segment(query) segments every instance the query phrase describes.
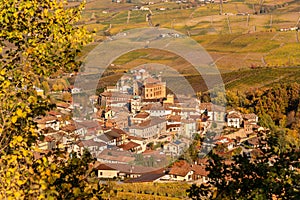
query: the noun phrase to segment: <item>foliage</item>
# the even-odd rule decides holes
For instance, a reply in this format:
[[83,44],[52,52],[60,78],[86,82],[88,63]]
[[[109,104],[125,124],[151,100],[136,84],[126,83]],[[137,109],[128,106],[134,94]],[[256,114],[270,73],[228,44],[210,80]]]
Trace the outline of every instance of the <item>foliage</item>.
[[[0,68],[0,95],[2,102],[0,106],[0,153],[1,157],[0,164],[0,199],[62,199],[89,198],[98,196],[98,183],[88,185],[87,181],[89,174],[86,170],[87,161],[84,157],[68,159],[66,152],[55,150],[44,155],[37,147],[37,140],[42,138],[37,131],[35,119],[53,107],[47,97],[38,96],[35,87],[48,78],[53,73],[61,69],[69,71],[79,67],[79,63],[75,59],[82,46],[91,40],[91,35],[82,27],[78,27],[74,24],[79,20],[83,5],[67,9],[62,1],[40,0],[0,0],[0,43],[1,47]],[[95,186],[94,190],[90,188]]]
[[300,177],[299,172],[295,169],[299,169],[300,165],[299,161],[300,155],[299,151],[292,148],[286,151],[281,150],[278,138],[273,135],[267,139],[268,144],[266,148],[262,148],[263,153],[254,159],[251,158],[246,154],[234,156],[232,163],[224,162],[224,159],[214,154],[210,154],[211,159],[207,168],[210,172],[208,176],[210,179],[209,183],[211,187],[204,187],[192,186],[189,190],[189,197],[196,199],[201,199],[202,196],[207,197],[207,193],[211,194],[210,199],[270,199],[274,198],[281,199],[300,199],[300,185],[298,181]]
[[275,85],[271,88],[265,89],[259,89],[251,90],[247,92],[243,93],[239,93],[227,92],[227,100],[228,106],[240,108],[241,109],[242,107],[248,110],[248,112],[254,112],[259,115],[261,125],[272,129],[273,131],[277,128],[289,128],[300,131],[298,126],[300,118],[300,83],[290,83],[288,84],[279,84]]
[[208,185],[200,184],[202,185],[198,186],[195,184],[194,184],[187,190],[188,196],[188,197],[192,199],[193,200],[200,200],[209,199],[212,195],[212,190],[210,186]]

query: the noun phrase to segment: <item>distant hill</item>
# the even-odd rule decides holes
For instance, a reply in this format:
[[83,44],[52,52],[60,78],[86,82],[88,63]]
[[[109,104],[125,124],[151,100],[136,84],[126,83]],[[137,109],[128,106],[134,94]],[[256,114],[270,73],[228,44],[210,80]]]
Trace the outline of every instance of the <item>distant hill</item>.
[[[234,80],[228,79],[227,87],[232,89],[253,84],[258,87],[273,83],[260,77],[253,83],[252,79],[257,76],[253,69],[262,73],[271,79],[275,78],[273,82],[280,80],[289,80],[290,70],[290,66],[300,66],[300,54],[299,31],[292,29],[299,26],[300,0],[265,0],[263,4],[259,5],[260,1],[246,0],[234,0],[223,3],[221,16],[219,3],[200,5],[191,0],[184,3],[153,1],[148,6],[142,1],[131,1],[134,3],[118,3],[107,0],[94,0],[87,3],[82,22],[91,30],[96,29],[96,42],[85,48],[82,54],[82,58],[109,35],[113,35],[128,29],[150,26],[146,19],[146,15],[152,13],[151,22],[165,28],[171,28],[190,36],[207,50],[226,79],[235,76]],[[189,64],[182,59],[174,55],[156,50],[141,50],[136,53],[130,53],[122,56],[115,61],[115,65],[107,70],[107,80],[112,81],[118,79],[126,70],[144,63],[155,62],[161,63],[172,67],[193,81],[197,75]],[[279,77],[269,72],[270,67],[282,73]],[[141,10],[141,5],[151,10]],[[206,88],[198,85],[196,87],[202,90]],[[297,82],[300,78],[292,76]],[[279,67],[285,67],[282,71]]]

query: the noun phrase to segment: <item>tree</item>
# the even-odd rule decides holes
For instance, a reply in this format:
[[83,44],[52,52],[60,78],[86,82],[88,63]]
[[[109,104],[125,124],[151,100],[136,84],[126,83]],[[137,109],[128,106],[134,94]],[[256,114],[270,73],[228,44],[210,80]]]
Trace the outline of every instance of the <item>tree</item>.
[[188,197],[192,199],[193,200],[200,200],[209,199],[213,194],[212,188],[208,185],[200,184],[202,185],[198,186],[195,184],[193,184],[186,192],[188,193]]
[[44,90],[45,94],[48,94],[50,91],[50,87],[47,81],[44,81],[40,84],[42,84],[42,89]]
[[[84,195],[87,197],[98,196],[90,190],[86,184],[88,173],[84,176],[77,171],[79,166],[87,165],[80,160],[68,159],[65,151],[55,150],[45,155],[37,149],[37,140],[42,139],[38,132],[34,119],[38,116],[43,115],[53,107],[47,97],[38,96],[34,88],[37,81],[44,81],[53,73],[61,69],[71,71],[80,66],[75,59],[82,46],[91,40],[91,36],[84,27],[74,26],[79,19],[83,4],[75,8],[65,8],[63,1],[41,0],[0,0],[0,43],[1,47],[0,68],[0,96],[2,101],[0,107],[0,188],[0,199],[62,199],[64,194],[60,193],[70,186],[72,194],[70,199],[80,197],[84,199]],[[56,181],[66,182],[70,177],[77,178],[78,183],[68,182],[72,185],[58,185]],[[73,165],[78,166],[72,171],[65,171]],[[39,159],[34,155],[39,154]],[[70,175],[61,176],[65,173]],[[74,183],[79,186],[74,187]]]
[[254,159],[250,159],[246,154],[234,156],[231,163],[226,163],[223,158],[211,153],[210,155],[211,159],[207,168],[210,172],[208,176],[210,179],[209,183],[210,187],[205,187],[205,189],[200,187],[195,188],[195,186],[191,187],[189,196],[195,199],[199,198],[199,192],[202,196],[208,190],[215,195],[210,197],[213,199],[270,199],[274,198],[279,199],[300,199],[300,185],[299,181],[300,175],[295,169],[299,169],[300,165],[299,161],[300,155],[299,151],[292,148],[283,151],[280,147],[278,138],[273,135],[267,139],[268,144],[268,148],[262,150],[263,154],[258,156]]

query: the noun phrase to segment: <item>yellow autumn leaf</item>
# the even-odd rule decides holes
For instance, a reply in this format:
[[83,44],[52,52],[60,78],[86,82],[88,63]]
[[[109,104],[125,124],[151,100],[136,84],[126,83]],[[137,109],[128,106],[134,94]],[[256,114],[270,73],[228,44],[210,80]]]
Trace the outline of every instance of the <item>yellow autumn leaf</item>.
[[31,166],[28,171],[29,171],[30,174],[34,174],[33,168]]
[[13,122],[11,123],[16,123],[16,122],[18,118],[18,116],[13,116],[11,120]]
[[76,196],[78,196],[80,193],[81,192],[79,188],[77,187],[73,189],[73,194]]
[[17,116],[19,117],[23,117],[23,112],[19,107],[16,112]]
[[48,169],[46,169],[46,172],[45,172],[47,176],[50,176],[51,175],[51,171]]
[[24,181],[23,181],[19,179],[18,181],[17,179],[17,184],[20,186],[24,184]]
[[19,136],[16,138],[17,142],[22,142],[23,139],[22,136]]

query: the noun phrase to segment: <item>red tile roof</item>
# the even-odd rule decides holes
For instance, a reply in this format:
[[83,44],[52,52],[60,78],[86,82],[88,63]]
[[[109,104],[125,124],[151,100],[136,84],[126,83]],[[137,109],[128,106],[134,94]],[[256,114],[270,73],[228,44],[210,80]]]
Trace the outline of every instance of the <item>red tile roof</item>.
[[182,160],[180,161],[179,161],[173,164],[173,166],[172,166],[170,171],[169,174],[174,175],[182,176],[183,177],[187,175],[189,171],[190,172],[191,171],[191,167],[190,166],[186,161]]
[[209,171],[206,171],[206,166],[194,165],[192,165],[191,169],[193,170],[195,175],[206,176],[209,174]]
[[141,145],[131,141],[125,144],[119,145],[119,147],[127,151],[139,146]]
[[144,119],[148,117],[149,117],[150,114],[146,112],[141,112],[143,113],[139,113],[133,117],[136,118],[140,118]]

